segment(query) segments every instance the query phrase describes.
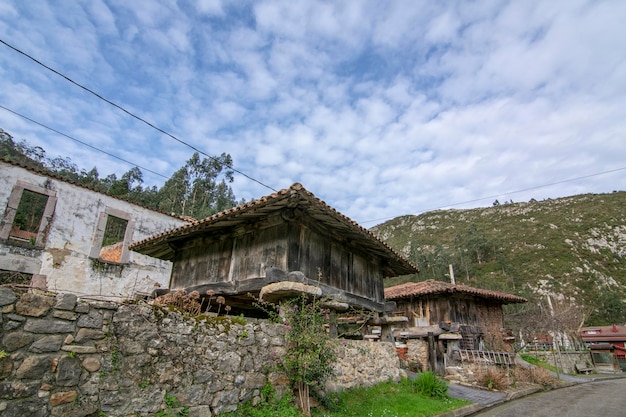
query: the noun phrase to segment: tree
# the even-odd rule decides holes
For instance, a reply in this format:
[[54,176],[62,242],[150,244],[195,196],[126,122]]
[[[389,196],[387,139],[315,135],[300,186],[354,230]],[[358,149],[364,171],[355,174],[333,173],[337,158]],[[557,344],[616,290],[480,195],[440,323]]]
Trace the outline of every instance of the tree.
[[96,166],[89,171],[81,170],[67,157],[47,158],[43,148],[29,145],[26,141],[16,142],[10,134],[0,128],[0,159],[25,165],[31,167],[49,171],[63,178],[92,188],[98,191],[170,213],[198,218],[203,218],[237,205],[234,194],[228,183],[233,181],[232,158],[224,153],[218,157],[207,157],[201,159],[198,153],[194,153],[184,166],[175,172],[159,190],[156,186],[143,188],[143,173],[137,166],[124,173],[119,179],[114,172],[101,179]]
[[31,167],[41,169],[45,168],[44,164],[45,158],[45,151],[43,148],[35,146],[30,146],[26,141],[16,142],[14,139],[9,133],[1,129],[0,130],[0,159],[12,162],[16,162]]
[[159,208],[165,211],[196,218],[204,218],[235,205],[235,199],[231,187],[226,183],[233,181],[232,170],[228,169],[232,164],[231,155],[223,154],[217,158],[200,158],[198,153],[194,153],[184,166],[174,173],[159,191]]

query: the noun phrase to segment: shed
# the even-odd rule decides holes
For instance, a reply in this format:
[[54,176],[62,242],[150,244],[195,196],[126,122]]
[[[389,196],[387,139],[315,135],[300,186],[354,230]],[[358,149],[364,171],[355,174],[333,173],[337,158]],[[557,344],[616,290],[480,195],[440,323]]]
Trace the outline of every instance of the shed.
[[389,287],[384,290],[386,299],[397,303],[396,313],[409,317],[409,326],[418,328],[431,326],[444,327],[453,323],[458,325],[458,330],[464,336],[460,346],[466,349],[478,349],[486,336],[491,349],[501,348],[505,337],[501,331],[504,326],[504,318],[502,305],[507,304],[528,302],[525,298],[502,292],[475,288],[461,284],[455,284],[432,280],[417,282],[412,282]]
[[503,331],[504,319],[502,304],[527,302],[524,298],[501,292],[475,288],[460,284],[454,284],[432,280],[397,285],[385,289],[386,300],[397,302],[396,314],[408,317],[407,327],[397,329],[392,333],[396,340],[405,340],[408,348],[406,356],[409,363],[415,363],[418,369],[429,369],[441,374],[445,374],[445,369],[448,365],[466,361],[497,364],[511,364],[513,360],[509,344],[514,338]]
[[173,262],[170,290],[184,289],[205,294],[209,292],[227,297],[229,305],[236,311],[253,308],[250,295],[258,295],[263,288],[265,293],[278,295],[310,286],[319,288],[321,295],[330,297],[341,305],[363,308],[371,311],[382,312],[385,306],[383,278],[416,273],[416,267],[369,231],[331,207],[308,191],[299,183],[259,199],[222,212],[202,220],[162,233],[132,244],[130,250]]

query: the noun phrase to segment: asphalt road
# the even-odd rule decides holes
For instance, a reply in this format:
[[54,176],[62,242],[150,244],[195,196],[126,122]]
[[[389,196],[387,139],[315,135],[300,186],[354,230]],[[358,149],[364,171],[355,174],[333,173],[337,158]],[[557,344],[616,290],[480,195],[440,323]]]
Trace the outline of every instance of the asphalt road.
[[474,415],[480,417],[516,417],[520,416],[531,417],[626,417],[626,378],[595,381],[533,395],[517,400],[506,403]]

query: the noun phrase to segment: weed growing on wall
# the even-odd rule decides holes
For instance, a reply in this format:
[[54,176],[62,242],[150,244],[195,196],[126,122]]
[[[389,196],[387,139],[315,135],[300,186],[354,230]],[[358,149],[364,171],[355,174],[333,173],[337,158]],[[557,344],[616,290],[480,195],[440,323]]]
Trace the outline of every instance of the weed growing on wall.
[[286,331],[285,335],[287,351],[284,356],[277,361],[278,366],[288,377],[292,386],[298,392],[298,403],[305,415],[310,415],[310,404],[309,400],[310,388],[322,390],[326,381],[333,373],[333,364],[336,359],[335,351],[332,346],[329,334],[324,325],[328,322],[330,311],[323,307],[324,300],[316,297],[310,298],[304,295],[297,298],[285,301],[278,306],[261,302],[257,304],[268,313],[272,319],[284,325]]

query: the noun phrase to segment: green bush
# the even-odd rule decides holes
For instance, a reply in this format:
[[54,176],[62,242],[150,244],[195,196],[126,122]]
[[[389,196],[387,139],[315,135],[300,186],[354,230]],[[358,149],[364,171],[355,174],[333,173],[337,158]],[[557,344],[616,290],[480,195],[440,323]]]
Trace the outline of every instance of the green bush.
[[447,383],[443,380],[439,378],[432,372],[428,371],[429,372],[423,372],[418,375],[413,382],[417,390],[420,394],[428,396],[434,398],[442,399],[447,398],[447,393],[448,387]]
[[294,405],[293,398],[290,394],[286,394],[279,400],[277,400],[274,388],[270,384],[266,384],[261,392],[262,396],[262,400],[258,405],[254,406],[249,402],[237,408],[235,412],[219,415],[223,417],[302,417],[300,410]]

